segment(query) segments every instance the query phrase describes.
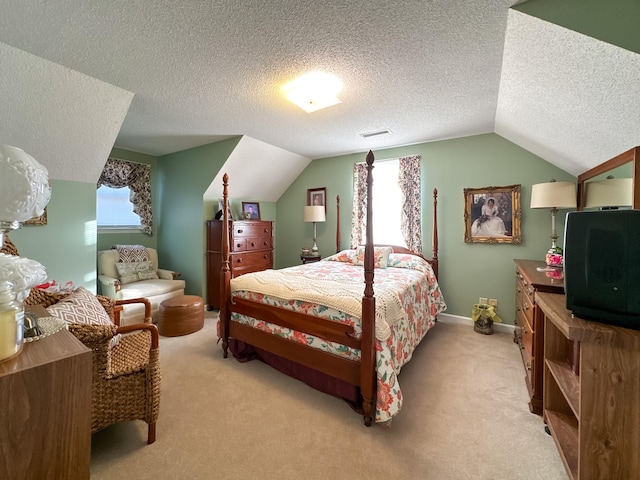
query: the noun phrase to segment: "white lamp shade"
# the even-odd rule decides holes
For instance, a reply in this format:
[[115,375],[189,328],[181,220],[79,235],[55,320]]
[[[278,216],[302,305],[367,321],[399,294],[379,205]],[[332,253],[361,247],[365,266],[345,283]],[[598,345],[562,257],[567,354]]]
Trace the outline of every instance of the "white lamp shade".
[[568,182],[549,182],[533,185],[532,187],[530,208],[550,208],[565,209],[576,208],[576,187],[574,183]]
[[28,154],[19,148],[7,145],[0,144],[0,223],[24,222],[34,217],[42,215],[51,195],[51,191],[48,181],[48,170]]
[[600,181],[594,181],[586,183],[586,201],[585,208],[600,207],[610,207],[631,206],[633,195],[633,178],[612,178]]
[[325,217],[325,206],[304,206],[304,222],[325,222],[326,218]]

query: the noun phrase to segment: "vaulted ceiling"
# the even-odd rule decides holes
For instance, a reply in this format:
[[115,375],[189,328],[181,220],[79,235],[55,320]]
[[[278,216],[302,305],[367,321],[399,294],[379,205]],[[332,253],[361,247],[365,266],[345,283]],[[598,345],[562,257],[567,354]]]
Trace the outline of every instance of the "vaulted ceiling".
[[[391,2],[385,0],[319,1],[311,0],[227,0],[168,2],[162,0],[91,2],[84,0],[7,0],[0,7],[0,63],[4,69],[0,89],[4,110],[0,120],[0,142],[21,145],[37,145],[29,150],[49,168],[53,178],[94,182],[112,146],[158,156],[240,135],[308,159],[388,147],[495,132],[575,175],[640,143],[640,54],[513,9],[514,0],[406,0]],[[311,70],[329,71],[343,80],[342,104],[309,115],[287,101],[279,89],[288,81]],[[363,138],[360,134],[389,128],[389,134]],[[17,69],[20,81],[8,80]]]

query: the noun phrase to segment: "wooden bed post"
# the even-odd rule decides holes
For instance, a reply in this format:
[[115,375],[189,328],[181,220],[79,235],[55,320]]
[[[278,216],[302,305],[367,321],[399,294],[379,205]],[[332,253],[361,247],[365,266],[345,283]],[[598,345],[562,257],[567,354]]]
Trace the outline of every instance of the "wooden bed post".
[[341,238],[340,225],[340,197],[338,194],[336,197],[337,218],[336,239],[336,253],[339,253],[341,250],[341,243],[340,236]]
[[438,193],[437,188],[434,188],[433,193],[433,212],[432,245],[432,258],[431,265],[437,279],[438,277],[438,240],[437,217],[437,199]]
[[225,173],[223,176],[223,190],[222,245],[222,265],[220,283],[220,301],[219,318],[220,334],[222,341],[223,353],[223,357],[227,359],[228,353],[229,326],[230,318],[230,312],[229,308],[230,296],[230,283],[231,275],[229,263],[230,254],[229,233],[229,226],[228,185],[229,176]]
[[366,158],[367,178],[367,203],[366,238],[364,264],[364,271],[365,287],[362,302],[362,336],[360,384],[363,400],[364,420],[365,426],[370,426],[374,420],[376,403],[376,379],[375,356],[376,352],[375,343],[375,313],[376,307],[373,287],[374,273],[374,258],[372,193],[373,179],[372,174],[374,158],[373,151],[369,151]]

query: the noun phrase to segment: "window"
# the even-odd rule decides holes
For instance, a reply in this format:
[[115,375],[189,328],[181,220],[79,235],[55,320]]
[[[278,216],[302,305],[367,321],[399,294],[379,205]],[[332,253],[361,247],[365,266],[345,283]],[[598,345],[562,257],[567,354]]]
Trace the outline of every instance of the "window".
[[[389,244],[403,246],[417,253],[422,253],[421,230],[421,192],[420,157],[416,155],[397,159],[376,162],[374,165],[372,193],[373,197],[373,239],[376,244]],[[366,240],[367,169],[365,164],[355,164],[354,169],[354,179],[351,248],[364,244]]]
[[139,215],[133,212],[133,204],[129,201],[131,191],[129,187],[113,188],[101,184],[97,191],[97,224],[99,228],[131,228],[140,229],[141,223]]
[[[390,160],[392,161],[381,162],[375,165],[374,174],[374,180],[372,192],[373,198],[373,237],[376,244],[381,244],[407,246],[401,231],[402,192],[398,184],[399,168],[399,160]],[[366,238],[366,232],[363,232],[363,238]]]
[[150,165],[126,161],[113,158],[108,158],[104,168],[97,183],[97,218],[98,228],[136,228],[148,235],[152,235],[153,218],[151,200]]

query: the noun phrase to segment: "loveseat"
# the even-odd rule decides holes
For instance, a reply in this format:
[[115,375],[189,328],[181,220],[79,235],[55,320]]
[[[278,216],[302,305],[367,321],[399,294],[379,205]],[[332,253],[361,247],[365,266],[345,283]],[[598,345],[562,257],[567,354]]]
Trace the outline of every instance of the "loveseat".
[[[184,295],[185,281],[175,278],[180,275],[174,271],[158,268],[158,257],[156,249],[142,247],[143,260],[138,262],[141,258],[126,258],[123,262],[123,256],[118,249],[98,251],[98,277],[102,295],[119,300],[143,297],[148,299],[151,304],[152,316],[158,312],[160,303],[165,300],[180,295]],[[144,308],[138,304],[124,305],[124,309],[121,315],[121,324],[141,323],[144,319]]]

